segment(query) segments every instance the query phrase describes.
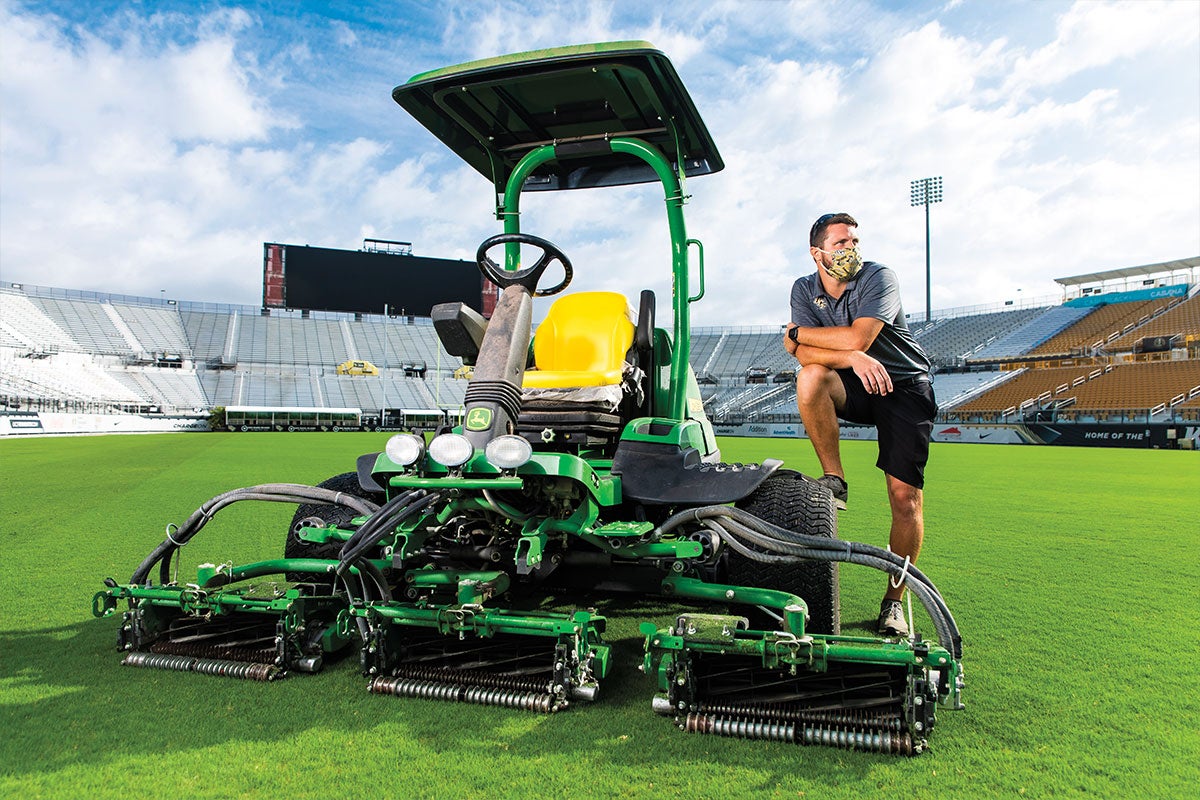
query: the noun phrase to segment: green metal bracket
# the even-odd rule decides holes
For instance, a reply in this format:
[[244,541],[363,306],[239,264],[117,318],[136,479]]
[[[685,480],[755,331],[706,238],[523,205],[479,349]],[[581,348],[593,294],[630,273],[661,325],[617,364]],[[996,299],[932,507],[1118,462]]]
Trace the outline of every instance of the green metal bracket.
[[669,596],[770,607],[780,612],[783,617],[785,630],[796,637],[805,635],[804,623],[808,616],[808,610],[805,601],[796,595],[776,590],[709,583],[698,579],[675,575],[670,575],[663,579],[662,592]]
[[408,571],[405,575],[405,581],[413,587],[436,588],[453,587],[456,592],[457,602],[461,605],[481,604],[492,597],[506,591],[511,583],[507,574],[501,571],[466,571],[421,569]]
[[548,535],[545,529],[546,521],[537,522],[532,528],[528,523],[517,543],[515,554],[518,573],[525,573],[540,565],[548,539]]
[[[346,542],[353,536],[353,532],[331,526],[329,527],[302,527],[295,532],[298,540],[318,544],[325,544],[331,542]],[[355,524],[360,524],[366,518],[359,518]]]
[[653,530],[654,524],[650,522],[609,522],[591,531],[596,535],[603,537],[640,537]]

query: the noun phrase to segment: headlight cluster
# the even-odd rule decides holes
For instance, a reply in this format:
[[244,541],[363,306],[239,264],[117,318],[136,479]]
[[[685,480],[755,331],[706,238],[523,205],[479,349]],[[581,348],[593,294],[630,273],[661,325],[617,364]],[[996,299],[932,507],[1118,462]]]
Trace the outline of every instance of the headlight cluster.
[[[532,456],[532,446],[525,438],[514,435],[504,435],[491,440],[485,447],[485,457],[490,464],[502,470],[516,469],[529,461]],[[463,434],[445,433],[436,437],[429,443],[428,454],[434,462],[451,469],[461,466],[471,459],[474,451],[470,442]],[[425,444],[422,437],[411,434],[397,434],[389,439],[385,447],[386,456],[397,465],[407,467],[417,463],[425,452]]]

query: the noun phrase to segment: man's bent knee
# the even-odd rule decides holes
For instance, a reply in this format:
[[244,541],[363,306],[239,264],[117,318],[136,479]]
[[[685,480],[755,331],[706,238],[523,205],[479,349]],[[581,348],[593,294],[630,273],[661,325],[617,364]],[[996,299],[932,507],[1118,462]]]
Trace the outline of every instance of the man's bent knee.
[[833,381],[840,381],[840,378],[835,371],[819,364],[811,364],[802,368],[797,374],[796,378],[797,398],[799,403],[804,404],[817,399],[834,398]]

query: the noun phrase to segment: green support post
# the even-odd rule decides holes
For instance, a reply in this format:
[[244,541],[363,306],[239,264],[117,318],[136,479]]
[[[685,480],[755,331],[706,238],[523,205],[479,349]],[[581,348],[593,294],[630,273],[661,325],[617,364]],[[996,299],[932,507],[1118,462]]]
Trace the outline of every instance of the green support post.
[[[612,151],[636,156],[651,166],[663,185],[672,247],[674,338],[671,367],[671,386],[669,416],[676,420],[686,419],[686,380],[690,354],[690,331],[688,241],[682,208],[684,201],[680,181],[667,158],[655,147],[638,139],[618,137],[609,141]],[[554,145],[543,145],[531,151],[519,161],[509,178],[505,191],[503,206],[500,212],[505,233],[520,233],[519,206],[521,189],[525,181],[537,167],[556,158]],[[519,266],[519,245],[511,244],[506,247],[506,270],[516,270]]]

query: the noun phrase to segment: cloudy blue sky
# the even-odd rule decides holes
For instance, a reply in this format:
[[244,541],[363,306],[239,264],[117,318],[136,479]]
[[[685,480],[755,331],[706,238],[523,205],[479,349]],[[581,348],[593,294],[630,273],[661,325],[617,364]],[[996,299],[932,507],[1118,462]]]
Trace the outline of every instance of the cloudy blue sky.
[[[1054,277],[1200,255],[1200,2],[799,1],[479,2],[24,2],[0,0],[0,281],[255,305],[261,298],[261,244],[267,240],[357,249],[365,236],[412,241],[418,255],[468,258],[483,238],[498,231],[488,181],[464,166],[391,101],[390,89],[418,72],[463,61],[548,46],[623,39],[649,39],[673,60],[726,160],[725,172],[689,181],[688,232],[706,244],[708,296],[694,308],[695,324],[776,324],[787,319],[787,290],[795,276],[811,270],[805,239],[811,220],[821,212],[847,210],[859,217],[865,257],[896,267],[909,313],[924,311],[924,216],[909,204],[909,180],[942,175],[946,200],[932,209],[934,309],[1055,295]],[[523,203],[523,228],[559,243],[576,262],[576,287],[669,292],[669,253],[660,189],[641,187],[534,195]]]

